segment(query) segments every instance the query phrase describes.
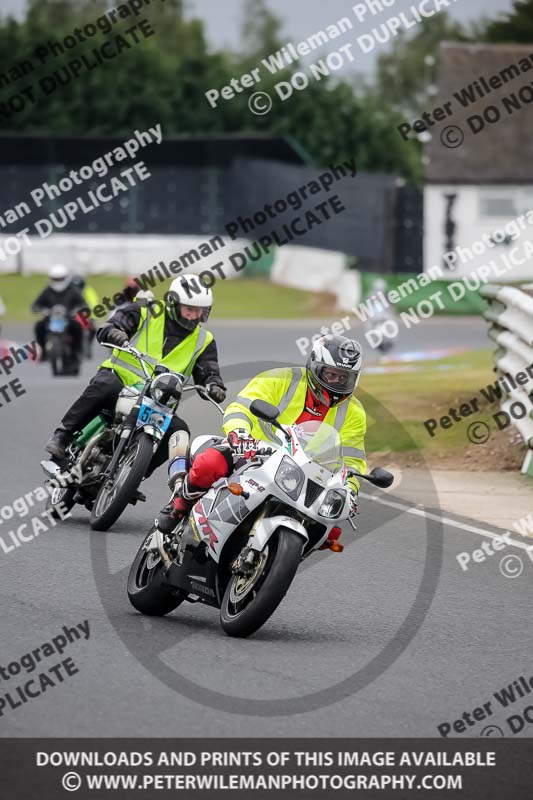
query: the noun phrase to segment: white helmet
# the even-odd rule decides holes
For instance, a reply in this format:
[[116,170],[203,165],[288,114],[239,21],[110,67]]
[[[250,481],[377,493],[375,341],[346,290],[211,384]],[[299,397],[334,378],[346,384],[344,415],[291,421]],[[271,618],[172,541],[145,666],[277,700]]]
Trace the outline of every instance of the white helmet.
[[[213,296],[211,290],[202,284],[197,275],[187,274],[173,280],[165,297],[167,313],[171,319],[181,326],[190,331],[194,330],[200,322],[206,322],[210,313],[213,301]],[[182,306],[202,310],[193,318],[189,318],[183,314]]]
[[69,284],[69,274],[67,268],[61,264],[56,264],[49,269],[49,278],[50,288],[59,293],[65,290]]

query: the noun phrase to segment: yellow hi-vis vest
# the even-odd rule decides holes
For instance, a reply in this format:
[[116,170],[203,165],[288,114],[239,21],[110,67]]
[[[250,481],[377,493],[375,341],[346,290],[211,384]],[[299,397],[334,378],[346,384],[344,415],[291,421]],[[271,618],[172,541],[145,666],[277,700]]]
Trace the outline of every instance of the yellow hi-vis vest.
[[[276,438],[275,431],[270,424],[255,417],[249,409],[253,399],[261,399],[278,407],[281,413],[277,420],[284,425],[293,424],[300,416],[304,410],[308,386],[304,367],[267,370],[255,376],[238,395],[236,401],[227,406],[224,416],[222,429],[226,435],[234,429],[243,428],[250,432],[253,438],[261,440],[280,441]],[[367,471],[364,439],[366,431],[366,416],[363,406],[353,395],[351,398],[330,409],[323,420],[338,431],[342,443],[345,464],[363,474]],[[348,482],[357,492],[359,485],[358,478],[352,477]]]
[[[130,343],[148,356],[146,367],[152,374],[157,364],[162,364],[172,371],[191,376],[196,360],[213,340],[213,335],[198,325],[193,332],[179,343],[176,347],[163,357],[165,314],[161,314],[156,317],[149,313],[143,306],[137,330]],[[131,385],[146,379],[139,361],[132,355],[115,348],[109,358],[101,364],[101,368],[112,368],[126,386]]]
[[98,293],[96,291],[92,286],[87,285],[83,290],[82,294],[87,305],[92,314],[94,309],[100,302]]

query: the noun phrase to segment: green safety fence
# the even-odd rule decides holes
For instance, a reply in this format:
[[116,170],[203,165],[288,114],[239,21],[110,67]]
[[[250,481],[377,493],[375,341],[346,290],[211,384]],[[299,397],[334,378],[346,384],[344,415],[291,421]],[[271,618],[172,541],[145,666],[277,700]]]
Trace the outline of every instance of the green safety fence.
[[[458,277],[450,280],[433,280],[426,286],[417,288],[411,293],[407,292],[408,285],[404,292],[405,296],[396,303],[391,303],[392,307],[399,311],[406,311],[422,300],[429,300],[431,296],[440,292],[440,302],[445,308],[441,309],[434,303],[436,314],[474,315],[483,313],[487,307],[487,303],[478,291],[472,291],[467,289],[464,297],[455,301],[448,291],[449,283],[461,281]],[[417,279],[419,275],[406,273],[400,274],[381,274],[361,272],[361,301],[363,302],[373,294],[373,284],[378,279],[383,280],[387,285],[386,291],[395,290],[401,285]]]
[[269,279],[276,256],[276,250],[272,250],[267,254],[262,255],[257,261],[248,260],[246,267],[241,274],[244,279],[257,278]]

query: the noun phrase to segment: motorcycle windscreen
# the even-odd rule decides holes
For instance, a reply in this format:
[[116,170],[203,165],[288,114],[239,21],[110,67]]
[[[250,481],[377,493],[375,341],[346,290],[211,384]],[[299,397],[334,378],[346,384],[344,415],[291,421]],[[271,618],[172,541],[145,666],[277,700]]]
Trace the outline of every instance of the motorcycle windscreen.
[[342,443],[338,432],[330,425],[324,422],[314,421],[308,421],[293,427],[294,432],[299,443],[308,458],[334,474],[342,468],[343,458],[343,452]]

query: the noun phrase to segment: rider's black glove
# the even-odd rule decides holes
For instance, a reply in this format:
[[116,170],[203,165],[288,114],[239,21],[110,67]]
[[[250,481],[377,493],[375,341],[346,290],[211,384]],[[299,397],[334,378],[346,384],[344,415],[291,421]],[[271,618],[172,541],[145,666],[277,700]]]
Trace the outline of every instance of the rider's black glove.
[[220,404],[225,400],[226,396],[226,389],[220,385],[213,383],[211,383],[206,386],[207,393],[211,399]]
[[114,328],[108,332],[106,338],[108,343],[112,344],[118,347],[122,347],[128,340],[128,336],[122,329]]

